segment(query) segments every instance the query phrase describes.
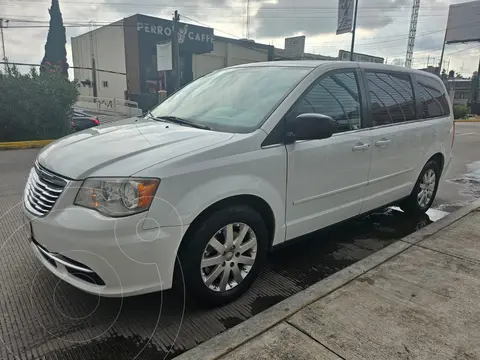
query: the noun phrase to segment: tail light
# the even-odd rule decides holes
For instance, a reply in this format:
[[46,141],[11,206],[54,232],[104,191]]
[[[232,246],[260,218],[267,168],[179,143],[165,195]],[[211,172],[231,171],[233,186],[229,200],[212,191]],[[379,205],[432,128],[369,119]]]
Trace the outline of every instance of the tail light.
[[455,127],[455,122],[453,122],[453,130],[452,137],[451,148],[453,148],[455,137],[455,130],[456,132]]
[[98,118],[92,118],[90,119],[95,125],[99,125],[99,121]]

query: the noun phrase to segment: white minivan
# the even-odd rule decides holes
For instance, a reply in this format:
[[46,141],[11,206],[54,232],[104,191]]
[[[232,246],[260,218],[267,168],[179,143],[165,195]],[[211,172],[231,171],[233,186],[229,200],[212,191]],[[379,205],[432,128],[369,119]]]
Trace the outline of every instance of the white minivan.
[[191,83],[143,116],[85,130],[58,140],[43,149],[30,172],[24,195],[24,208],[31,225],[31,246],[37,257],[51,272],[72,285],[90,293],[116,297],[133,295],[169,289],[176,283],[184,284],[189,298],[211,305],[225,303],[238,297],[250,286],[259,272],[267,252],[292,239],[394,203],[412,213],[425,212],[433,202],[440,179],[450,164],[454,135],[453,112],[443,83],[437,76],[421,71],[372,63],[291,61],[248,64],[217,70]]

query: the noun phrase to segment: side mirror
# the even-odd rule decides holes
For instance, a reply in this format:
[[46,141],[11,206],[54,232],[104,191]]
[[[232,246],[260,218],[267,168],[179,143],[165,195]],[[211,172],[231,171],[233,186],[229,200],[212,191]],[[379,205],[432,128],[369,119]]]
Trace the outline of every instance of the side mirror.
[[323,139],[331,137],[334,132],[334,122],[332,118],[325,115],[313,113],[304,113],[289,121],[287,121],[287,137],[293,137],[293,140],[308,140]]

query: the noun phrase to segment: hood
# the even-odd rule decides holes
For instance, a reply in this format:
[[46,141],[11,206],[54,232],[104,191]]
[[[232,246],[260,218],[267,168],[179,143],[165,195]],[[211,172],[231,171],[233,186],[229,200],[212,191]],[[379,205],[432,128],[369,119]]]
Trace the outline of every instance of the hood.
[[191,152],[226,141],[233,137],[233,134],[203,130],[174,124],[136,118],[132,118],[109,124],[88,129],[57,140],[44,148],[38,157],[39,163],[46,168],[60,175],[73,179],[80,180],[93,176],[129,176],[148,167],[187,153]]

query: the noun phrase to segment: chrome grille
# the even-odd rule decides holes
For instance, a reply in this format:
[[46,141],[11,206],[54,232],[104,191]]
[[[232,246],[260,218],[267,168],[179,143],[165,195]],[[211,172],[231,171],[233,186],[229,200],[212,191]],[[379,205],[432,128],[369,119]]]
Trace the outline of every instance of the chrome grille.
[[36,162],[34,166],[31,170],[28,178],[24,194],[24,203],[27,210],[37,216],[46,216],[52,208],[68,183],[68,180],[52,173],[45,169]]

